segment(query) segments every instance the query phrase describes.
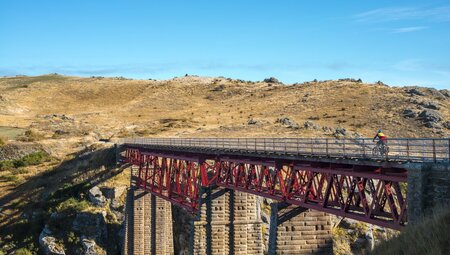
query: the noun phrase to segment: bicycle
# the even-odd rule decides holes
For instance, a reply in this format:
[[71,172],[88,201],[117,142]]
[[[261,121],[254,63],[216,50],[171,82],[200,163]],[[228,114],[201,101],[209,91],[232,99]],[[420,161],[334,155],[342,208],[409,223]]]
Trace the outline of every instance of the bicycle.
[[384,156],[388,155],[389,151],[389,147],[384,143],[377,143],[377,145],[373,147],[372,152],[373,156]]

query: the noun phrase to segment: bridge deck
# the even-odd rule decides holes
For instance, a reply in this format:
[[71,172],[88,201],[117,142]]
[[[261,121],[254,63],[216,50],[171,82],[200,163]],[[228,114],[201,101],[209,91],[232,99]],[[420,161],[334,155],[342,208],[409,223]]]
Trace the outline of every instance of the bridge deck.
[[450,139],[417,139],[395,138],[387,140],[387,144],[389,151],[381,154],[376,144],[369,138],[343,139],[319,138],[132,138],[121,141],[126,145],[131,146],[152,148],[153,149],[157,148],[161,149],[214,154],[228,154],[248,156],[253,156],[270,155],[274,157],[290,159],[295,158],[306,158],[309,160],[318,160],[323,161],[328,159],[337,160],[352,160],[354,165],[356,160],[363,160],[365,164],[371,164],[366,161],[372,161],[378,165],[382,162],[435,162],[450,162]]

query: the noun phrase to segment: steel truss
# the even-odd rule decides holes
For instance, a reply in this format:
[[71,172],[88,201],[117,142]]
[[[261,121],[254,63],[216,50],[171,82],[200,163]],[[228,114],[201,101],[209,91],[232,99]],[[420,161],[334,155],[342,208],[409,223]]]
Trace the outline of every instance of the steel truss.
[[398,168],[386,168],[367,166],[299,161],[285,161],[277,159],[272,159],[268,156],[262,158],[221,157],[202,155],[192,155],[154,152],[142,150],[135,148],[127,148],[125,155],[126,161],[139,167],[137,186],[173,203],[182,206],[191,212],[196,213],[200,211],[202,192],[203,188],[212,187],[221,187],[249,193],[295,205],[390,228],[395,229],[400,229],[407,223],[406,180],[406,170]]

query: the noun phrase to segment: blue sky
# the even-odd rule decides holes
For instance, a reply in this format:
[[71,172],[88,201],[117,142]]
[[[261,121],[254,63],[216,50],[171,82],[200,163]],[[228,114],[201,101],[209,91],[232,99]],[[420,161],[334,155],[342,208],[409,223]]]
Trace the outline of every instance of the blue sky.
[[170,1],[61,0],[47,1],[0,0],[0,75],[60,73],[70,75],[90,76],[94,75],[165,79],[186,74],[230,77],[248,80],[261,80],[272,75],[286,83],[343,78],[360,78],[368,82],[382,81],[391,85],[414,85],[450,88],[450,1],[389,1],[385,0],[371,1],[257,1],[251,0],[229,1]]

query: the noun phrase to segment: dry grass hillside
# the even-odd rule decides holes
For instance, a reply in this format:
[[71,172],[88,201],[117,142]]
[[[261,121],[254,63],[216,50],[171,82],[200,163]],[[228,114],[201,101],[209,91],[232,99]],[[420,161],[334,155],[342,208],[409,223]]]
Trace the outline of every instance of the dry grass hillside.
[[[111,139],[136,136],[167,137],[372,137],[377,129],[382,128],[389,137],[448,137],[450,133],[450,91],[412,87],[390,87],[381,83],[367,84],[351,79],[332,81],[317,81],[288,85],[278,83],[274,78],[263,82],[250,82],[232,79],[189,76],[167,80],[132,80],[121,78],[86,78],[62,76],[56,74],[33,77],[0,77],[0,254],[43,254],[43,247],[38,244],[45,230],[51,230],[59,245],[64,245],[68,254],[78,254],[82,237],[90,232],[81,232],[74,227],[78,217],[106,218],[102,229],[111,236],[99,235],[96,231],[87,237],[97,242],[97,246],[109,254],[118,254],[120,241],[105,241],[120,239],[119,231],[123,207],[123,196],[118,200],[110,200],[106,205],[96,206],[89,196],[90,189],[97,186],[105,190],[129,184],[129,172],[115,166],[108,149],[111,144],[100,142]],[[73,224],[56,224],[65,221]]]
[[[190,76],[168,80],[129,80],[121,78],[85,78],[54,75],[45,75],[36,77],[12,77],[0,79],[0,126],[17,127],[39,131],[48,138],[55,138],[90,136],[101,137],[152,136],[226,136],[230,137],[249,136],[253,137],[264,136],[291,137],[332,136],[335,127],[344,127],[350,134],[354,133],[367,137],[372,136],[377,129],[382,128],[389,137],[444,137],[449,134],[450,108],[450,92],[446,90],[406,87],[390,87],[383,84],[365,84],[352,79],[345,79],[337,81],[310,82],[290,85],[262,82],[248,82],[240,80]],[[298,124],[300,128],[290,128],[275,121],[282,117],[287,117]],[[416,116],[425,110],[438,115],[432,124],[426,122],[426,117]],[[412,110],[410,117],[405,117],[404,109]],[[304,128],[305,121],[313,122],[312,126]]]

